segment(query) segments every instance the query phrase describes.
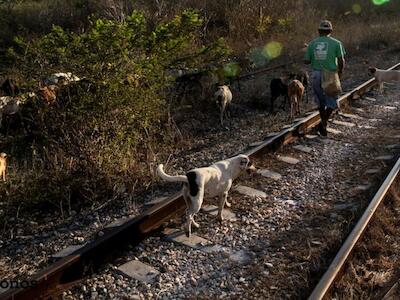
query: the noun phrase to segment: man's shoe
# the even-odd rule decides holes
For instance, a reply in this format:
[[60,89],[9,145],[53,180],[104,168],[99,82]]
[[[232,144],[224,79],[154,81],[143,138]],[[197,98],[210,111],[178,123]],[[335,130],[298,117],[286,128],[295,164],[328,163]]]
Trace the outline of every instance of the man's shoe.
[[327,134],[327,129],[326,128],[321,126],[321,132],[320,130],[321,136],[326,137],[327,137],[328,133]]
[[317,127],[317,132],[320,136],[327,137],[327,132],[326,128],[321,124],[323,123],[319,123]]

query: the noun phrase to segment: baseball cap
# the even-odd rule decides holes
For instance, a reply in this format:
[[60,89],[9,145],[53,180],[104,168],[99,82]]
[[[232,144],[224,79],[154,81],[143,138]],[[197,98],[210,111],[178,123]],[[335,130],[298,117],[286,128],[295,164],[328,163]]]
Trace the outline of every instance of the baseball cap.
[[321,21],[321,22],[318,29],[321,30],[333,30],[333,27],[331,22],[327,20],[325,20]]

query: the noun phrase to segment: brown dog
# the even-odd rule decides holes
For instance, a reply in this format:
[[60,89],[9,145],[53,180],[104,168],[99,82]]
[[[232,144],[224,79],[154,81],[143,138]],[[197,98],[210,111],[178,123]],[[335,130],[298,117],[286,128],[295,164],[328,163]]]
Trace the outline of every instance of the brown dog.
[[6,153],[0,153],[0,176],[2,176],[4,182],[5,180],[6,182],[6,157],[7,157]]
[[290,111],[289,120],[293,121],[294,115],[294,114],[299,115],[300,113],[300,102],[302,101],[305,89],[303,85],[300,81],[295,79],[291,81],[288,85],[288,95],[290,102]]
[[43,100],[44,100],[46,104],[51,105],[55,104],[57,99],[57,90],[58,88],[56,86],[52,85],[53,86],[48,86],[40,87],[39,89],[39,93],[38,93]]

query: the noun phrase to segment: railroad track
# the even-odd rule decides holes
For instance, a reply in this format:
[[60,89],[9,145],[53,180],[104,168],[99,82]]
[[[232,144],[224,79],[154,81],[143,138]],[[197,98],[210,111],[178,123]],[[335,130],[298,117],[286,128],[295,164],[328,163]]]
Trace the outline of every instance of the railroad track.
[[390,188],[399,174],[400,170],[400,158],[399,158],[375,195],[366,209],[364,213],[342,246],[325,273],[313,291],[309,298],[311,300],[323,299],[325,297],[333,283],[340,274],[342,268],[353,250],[365,231],[375,212],[386,196]]
[[[62,258],[53,265],[32,277],[30,282],[36,282],[35,286],[23,289],[11,289],[0,295],[0,299],[24,299],[45,298],[57,295],[73,286],[86,276],[98,270],[116,249],[121,249],[128,245],[137,245],[161,226],[172,219],[182,215],[185,210],[185,204],[180,192],[170,197],[162,203],[151,208],[141,215],[127,220],[123,223],[108,230],[104,230],[103,235],[96,237],[94,241]],[[320,120],[318,112],[312,112],[277,134],[249,150],[245,153],[254,159],[259,159],[267,153],[275,152],[282,146],[292,142],[307,134]],[[375,85],[375,81],[371,79],[341,97],[339,101],[341,105],[352,100],[358,98]],[[397,68],[400,64],[397,64],[390,69]]]

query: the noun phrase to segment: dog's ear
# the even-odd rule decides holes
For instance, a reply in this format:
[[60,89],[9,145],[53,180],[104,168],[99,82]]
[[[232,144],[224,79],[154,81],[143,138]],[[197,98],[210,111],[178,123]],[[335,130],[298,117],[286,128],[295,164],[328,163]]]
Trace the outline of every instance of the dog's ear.
[[240,166],[241,168],[245,168],[248,162],[249,161],[245,158],[243,156],[240,160]]
[[256,168],[253,163],[249,158],[249,162],[246,169],[247,169],[248,174],[251,174],[257,172],[257,168]]
[[252,173],[256,172],[257,169],[256,168],[253,164],[251,160],[247,157],[245,156],[241,158],[240,163],[240,169],[243,171],[247,171],[248,174],[252,174]]
[[240,166],[242,169],[246,169],[251,163],[250,159],[247,157],[242,157],[240,161]]

